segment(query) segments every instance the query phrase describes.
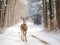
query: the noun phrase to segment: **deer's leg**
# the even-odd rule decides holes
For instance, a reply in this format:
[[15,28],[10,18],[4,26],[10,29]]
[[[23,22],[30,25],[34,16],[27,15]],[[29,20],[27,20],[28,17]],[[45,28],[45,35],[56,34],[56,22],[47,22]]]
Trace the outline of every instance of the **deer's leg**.
[[24,32],[25,31],[21,30],[21,40],[25,41],[24,40]]
[[21,41],[22,39],[22,29],[21,31]]
[[25,39],[24,30],[23,33],[23,42]]
[[25,36],[25,41],[27,41],[27,39],[26,35],[27,31],[26,30],[24,34]]

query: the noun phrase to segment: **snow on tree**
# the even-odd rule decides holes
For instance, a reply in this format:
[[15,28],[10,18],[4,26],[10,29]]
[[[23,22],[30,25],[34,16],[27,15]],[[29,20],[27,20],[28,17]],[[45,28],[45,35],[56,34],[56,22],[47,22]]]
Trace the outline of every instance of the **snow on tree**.
[[28,13],[33,20],[35,24],[41,24],[41,18],[43,13],[42,12],[43,8],[42,10],[42,1],[40,0],[28,0]]

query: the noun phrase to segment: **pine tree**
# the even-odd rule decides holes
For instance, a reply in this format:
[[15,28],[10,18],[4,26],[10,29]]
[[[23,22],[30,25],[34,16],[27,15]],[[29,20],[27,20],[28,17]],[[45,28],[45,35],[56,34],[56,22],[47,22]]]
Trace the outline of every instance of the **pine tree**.
[[41,4],[42,6],[41,0],[29,0],[28,3],[28,11],[30,16],[34,22],[34,24],[41,24],[42,11],[42,7]]

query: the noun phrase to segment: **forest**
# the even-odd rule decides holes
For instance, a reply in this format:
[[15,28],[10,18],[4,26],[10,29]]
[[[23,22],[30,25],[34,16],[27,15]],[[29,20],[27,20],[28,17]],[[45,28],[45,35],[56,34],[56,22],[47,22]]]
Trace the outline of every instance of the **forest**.
[[[21,45],[19,44],[24,45],[60,45],[60,0],[0,0],[0,45]],[[21,42],[20,38],[22,37],[20,36],[24,34],[21,30],[23,29],[21,28],[25,28],[23,30],[26,29],[25,32],[26,34],[23,36],[26,36],[25,39],[27,37],[27,41],[26,39],[27,42],[23,42],[25,43]],[[25,26],[24,27],[20,25],[25,24]],[[37,42],[40,41],[40,43]],[[7,43],[10,42],[10,44]],[[22,34],[20,33],[22,32]],[[27,32],[26,31],[27,29]],[[17,38],[14,38],[15,37]],[[27,34],[27,36],[26,35]]]

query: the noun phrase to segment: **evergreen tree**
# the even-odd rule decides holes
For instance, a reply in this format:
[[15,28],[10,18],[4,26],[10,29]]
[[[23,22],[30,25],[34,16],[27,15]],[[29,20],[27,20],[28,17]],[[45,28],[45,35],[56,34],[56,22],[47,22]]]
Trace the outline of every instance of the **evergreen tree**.
[[42,11],[42,1],[40,0],[29,0],[28,3],[28,12],[31,18],[33,19],[35,25],[36,24],[41,24]]

